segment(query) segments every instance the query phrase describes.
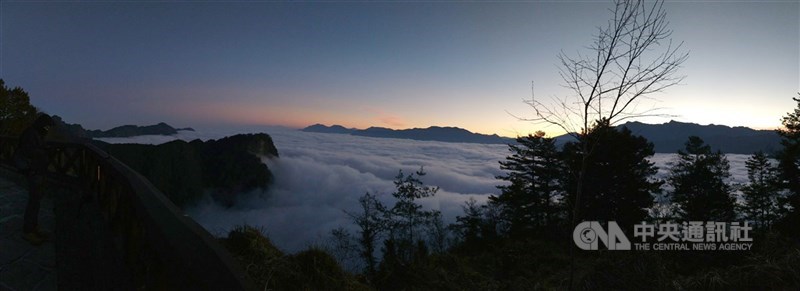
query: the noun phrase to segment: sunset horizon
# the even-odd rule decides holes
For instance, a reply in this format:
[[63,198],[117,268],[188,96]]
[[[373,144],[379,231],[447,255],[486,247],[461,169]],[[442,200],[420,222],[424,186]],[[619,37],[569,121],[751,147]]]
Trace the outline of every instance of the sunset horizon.
[[[62,116],[65,120],[93,128],[162,122],[200,127],[222,127],[274,125],[298,128],[319,123],[361,128],[376,126],[397,129],[434,126],[455,126],[479,133],[506,136],[524,135],[542,130],[556,136],[565,130],[519,120],[536,117],[533,108],[523,102],[534,98],[541,101],[571,95],[558,75],[558,54],[586,53],[586,46],[596,33],[595,27],[605,21],[610,2],[392,3],[329,3],[227,2],[196,3],[188,9],[188,3],[41,2],[3,1],[0,5],[0,75],[9,85],[24,87],[41,110]],[[663,118],[632,118],[647,123],[663,123],[673,119],[684,122],[770,129],[780,126],[780,119],[800,89],[800,8],[796,2],[666,2],[672,38],[690,53],[679,73],[686,77],[681,83],[638,101],[640,109],[662,108]]]

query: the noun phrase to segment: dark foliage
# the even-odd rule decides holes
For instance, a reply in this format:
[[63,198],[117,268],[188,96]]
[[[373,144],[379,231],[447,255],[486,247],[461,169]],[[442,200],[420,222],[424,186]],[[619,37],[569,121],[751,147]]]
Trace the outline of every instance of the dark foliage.
[[558,180],[564,169],[563,164],[558,155],[553,139],[544,137],[544,132],[539,131],[535,134],[517,138],[517,144],[508,144],[511,155],[507,157],[505,161],[500,161],[501,169],[508,171],[506,175],[497,177],[498,179],[510,182],[510,185],[497,186],[501,191],[500,196],[490,196],[490,202],[498,207],[501,218],[508,228],[508,234],[512,237],[527,237],[531,236],[540,237],[544,234],[552,233],[566,217],[561,199],[563,192]]
[[755,222],[757,227],[764,228],[770,228],[773,222],[779,217],[781,210],[779,202],[780,186],[777,170],[770,162],[769,158],[763,152],[758,152],[750,157],[746,162],[748,173],[749,184],[742,188],[743,198],[745,203],[742,208],[746,218],[751,221]]
[[397,190],[391,194],[396,200],[395,204],[384,213],[389,241],[393,242],[392,248],[385,249],[383,253],[393,252],[398,262],[405,265],[417,254],[419,241],[425,241],[425,230],[431,226],[440,215],[439,210],[423,210],[421,205],[417,203],[418,199],[434,196],[440,188],[427,186],[419,179],[425,175],[423,168],[418,171],[405,176],[401,170],[398,174],[394,183]]
[[472,251],[488,247],[499,238],[498,228],[499,220],[499,213],[495,204],[479,205],[474,198],[470,198],[462,207],[465,215],[456,217],[456,223],[449,227],[456,232],[460,241],[458,248],[465,250]]
[[782,138],[781,143],[783,148],[778,155],[780,177],[782,186],[789,192],[784,202],[789,206],[789,211],[781,223],[781,227],[784,231],[789,232],[796,236],[800,237],[800,231],[797,226],[800,222],[800,98],[793,98],[797,103],[797,107],[782,118],[782,123],[784,128],[777,131]]
[[[658,169],[647,158],[654,154],[653,144],[641,137],[635,136],[626,128],[616,129],[600,121],[581,142],[564,144],[563,153],[568,170],[562,177],[564,186],[567,191],[567,200],[570,205],[574,205],[574,196],[577,188],[582,155],[578,154],[584,148],[588,148],[592,153],[587,157],[588,165],[583,186],[583,193],[580,199],[580,219],[586,221],[594,220],[601,221],[616,221],[623,227],[639,223],[647,218],[647,208],[653,206],[654,194],[658,193],[663,182],[654,180]],[[588,143],[585,147],[582,142]]]
[[679,156],[678,160],[672,168],[668,180],[673,189],[671,194],[672,200],[678,207],[678,216],[687,221],[732,221],[736,218],[734,206],[735,199],[732,193],[732,188],[726,181],[730,176],[729,170],[730,166],[725,156],[719,151],[715,152],[698,137],[691,135],[685,146],[685,150],[678,152]]
[[369,278],[373,278],[375,274],[377,264],[375,256],[376,246],[376,242],[387,229],[387,222],[384,218],[387,208],[373,195],[367,193],[359,199],[359,204],[361,209],[361,213],[347,213],[359,229],[358,236],[356,240],[360,248],[358,252],[359,257],[361,257],[365,264],[365,272]]
[[270,290],[371,290],[367,286],[357,281],[355,277],[343,271],[336,261],[328,253],[319,249],[311,248],[294,255],[287,255],[273,245],[271,241],[258,229],[248,226],[241,226],[230,231],[227,238],[220,239],[222,243],[228,250],[245,268],[250,279],[255,282],[259,289]]
[[5,85],[4,81],[0,78],[0,134],[15,136],[20,135],[25,128],[33,122],[39,112],[30,102],[30,98],[27,92],[19,87],[10,88]]
[[407,284],[409,279],[413,280],[414,266],[417,262],[424,259],[430,254],[429,245],[442,249],[442,241],[444,234],[436,232],[445,230],[441,222],[441,213],[437,210],[424,210],[416,200],[434,196],[439,189],[438,187],[425,186],[421,179],[426,174],[421,167],[420,170],[406,176],[401,170],[394,181],[396,191],[391,194],[395,199],[395,204],[390,208],[386,207],[383,213],[383,225],[387,234],[382,247],[383,258],[379,265],[374,276],[374,282],[379,289],[388,290],[395,290],[400,286]]

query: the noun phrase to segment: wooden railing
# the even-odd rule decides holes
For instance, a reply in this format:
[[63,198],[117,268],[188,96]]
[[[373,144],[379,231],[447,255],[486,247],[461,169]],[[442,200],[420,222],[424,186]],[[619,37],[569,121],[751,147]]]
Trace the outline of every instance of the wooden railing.
[[[134,285],[118,289],[159,290],[245,290],[252,289],[252,285],[231,256],[208,232],[187,216],[145,178],[118,160],[89,143],[71,143],[49,142],[49,163],[47,176],[61,184],[75,187],[75,199],[88,198],[99,207],[100,218],[109,228],[116,255],[123,260],[129,281]],[[17,143],[15,138],[0,135],[0,162],[8,166]]]

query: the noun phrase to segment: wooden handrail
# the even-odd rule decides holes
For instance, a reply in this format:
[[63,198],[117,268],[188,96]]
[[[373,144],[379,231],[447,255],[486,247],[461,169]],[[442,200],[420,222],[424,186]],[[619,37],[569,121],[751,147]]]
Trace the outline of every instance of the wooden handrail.
[[[48,176],[73,186],[90,195],[99,207],[102,220],[109,226],[116,250],[126,266],[135,289],[249,290],[253,288],[245,273],[228,252],[204,229],[185,214],[145,178],[115,158],[91,144],[81,143],[49,142]],[[0,135],[0,162],[9,166],[17,142],[16,138]]]

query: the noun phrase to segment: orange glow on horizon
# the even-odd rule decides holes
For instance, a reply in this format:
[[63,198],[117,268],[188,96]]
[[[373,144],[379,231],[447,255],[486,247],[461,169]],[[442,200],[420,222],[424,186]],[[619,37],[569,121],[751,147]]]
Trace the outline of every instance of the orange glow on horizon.
[[[204,102],[194,103],[192,107],[171,106],[156,108],[159,112],[180,117],[189,121],[216,122],[235,125],[274,125],[300,129],[315,124],[322,124],[327,126],[340,125],[348,128],[365,129],[371,127],[383,127],[397,130],[438,126],[458,127],[477,133],[490,135],[495,134],[505,137],[513,138],[530,134],[539,130],[543,131],[551,138],[567,133],[562,129],[555,126],[544,126],[509,118],[488,117],[457,120],[451,117],[435,116],[441,119],[430,118],[428,115],[411,118],[371,108],[352,109],[348,112],[327,108],[315,108],[295,106],[268,106],[226,102]],[[755,123],[747,127],[762,130],[773,130],[780,127],[779,122],[769,123],[770,119],[756,116],[746,119],[730,117],[735,115],[721,110],[716,113],[702,112],[689,109],[684,111],[673,120],[684,122],[690,122],[706,125],[711,123],[732,126],[747,126],[738,124],[742,121],[750,121]],[[640,120],[645,123],[658,124],[669,122],[670,118],[655,120]]]
[[513,138],[542,130],[550,136],[557,136],[563,134],[563,130],[559,130],[555,127],[545,128],[516,120],[504,120],[509,122],[490,122],[486,120],[448,123],[422,118],[416,122],[407,120],[400,116],[387,113],[376,109],[362,110],[357,114],[350,114],[315,108],[300,108],[292,106],[255,106],[248,104],[236,104],[228,102],[206,102],[194,103],[191,108],[171,107],[155,108],[160,112],[177,116],[192,121],[212,121],[227,124],[283,126],[293,128],[302,128],[315,124],[322,124],[327,126],[340,125],[348,128],[365,129],[371,127],[383,127],[397,130],[419,128],[427,128],[432,126],[453,127],[458,127],[477,133],[490,135],[495,134],[505,137]]

